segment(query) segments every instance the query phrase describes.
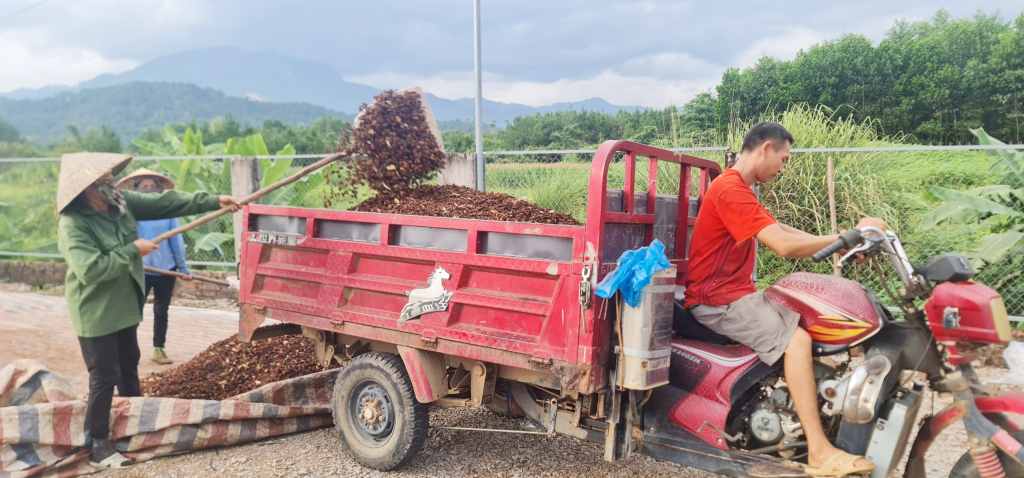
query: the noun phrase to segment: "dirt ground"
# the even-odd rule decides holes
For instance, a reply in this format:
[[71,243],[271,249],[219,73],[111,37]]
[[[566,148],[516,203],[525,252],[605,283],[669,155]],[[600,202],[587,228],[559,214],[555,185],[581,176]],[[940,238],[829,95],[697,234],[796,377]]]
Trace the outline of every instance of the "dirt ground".
[[[55,373],[67,379],[79,394],[84,396],[88,389],[88,376],[77,339],[72,327],[63,299],[63,288],[34,289],[26,284],[0,284],[0,368],[17,359],[30,358],[38,360]],[[203,301],[175,299],[170,313],[166,347],[168,355],[178,363],[190,358],[214,342],[237,333],[237,307],[218,301]],[[141,358],[139,365],[140,378],[169,368],[151,361],[153,328],[151,305],[146,305],[144,319],[138,330]],[[229,308],[224,310],[208,308],[203,305]]]
[[[611,465],[602,461],[603,446],[564,436],[549,438],[536,436],[454,431],[432,428],[425,447],[411,465],[394,472],[384,473],[362,468],[347,456],[332,428],[265,440],[250,444],[211,449],[142,463],[130,469],[104,472],[103,477],[191,477],[207,475],[253,477],[419,477],[432,476],[482,477],[615,476],[646,477],[709,477],[717,475],[641,456]],[[0,368],[16,358],[31,357],[41,361],[57,373],[67,378],[84,394],[87,376],[69,320],[57,307],[42,307],[54,299],[26,293],[26,288],[5,284],[0,286],[0,331]],[[431,412],[431,426],[517,429],[521,425],[514,420],[498,416],[486,408],[468,409],[435,408]],[[966,450],[966,432],[958,423],[943,434],[927,455],[928,478],[945,477],[952,466]],[[175,317],[181,317],[177,331],[188,334],[185,322],[192,321],[209,330],[190,334],[223,337],[217,327],[229,329],[233,312],[182,308],[172,311],[170,343],[174,343]],[[949,397],[936,397],[927,392],[921,408],[921,416],[939,410],[951,401]],[[150,323],[144,322],[139,333],[144,355],[140,368],[140,377],[164,368],[148,361],[143,336]],[[986,381],[1007,375],[1008,369],[984,366],[978,372]],[[182,349],[177,358],[185,359],[189,348],[200,344],[184,344],[185,337],[179,337]],[[13,299],[24,305],[14,307],[7,303]],[[899,476],[902,467],[891,476]]]

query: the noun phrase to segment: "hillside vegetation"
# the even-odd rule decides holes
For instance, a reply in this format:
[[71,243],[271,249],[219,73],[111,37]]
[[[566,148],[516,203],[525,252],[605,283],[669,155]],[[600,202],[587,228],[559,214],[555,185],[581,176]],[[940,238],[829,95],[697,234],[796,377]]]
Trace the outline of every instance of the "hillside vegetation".
[[[661,147],[726,146],[738,151],[745,132],[758,120],[779,121],[795,135],[797,147],[879,147],[926,143],[1021,142],[1024,101],[1024,13],[1011,23],[994,14],[954,20],[942,11],[926,22],[898,22],[877,46],[855,34],[810,47],[791,62],[764,57],[754,69],[727,71],[717,91],[701,94],[683,106],[612,114],[583,110],[521,116],[502,128],[489,127],[484,137],[486,151],[592,149],[607,139],[625,139]],[[907,249],[918,263],[940,252],[965,252],[980,270],[979,279],[1003,292],[1012,315],[1024,315],[1024,228],[1023,155],[997,152],[930,151],[833,153],[839,228],[850,227],[863,215],[882,216],[901,238],[918,246]],[[178,117],[183,99],[147,97],[144,84],[133,98],[105,97],[115,105],[105,126],[81,130],[73,125],[75,107],[53,102],[53,118],[63,135],[53,140],[26,138],[13,121],[0,119],[0,157],[54,156],[73,151],[123,151],[139,155],[262,154],[311,154],[333,149],[346,132],[343,117],[293,104],[292,116],[260,117],[264,104],[242,100],[246,117],[215,115],[215,105]],[[487,190],[506,193],[585,220],[591,153],[488,155]],[[56,163],[0,164],[0,250],[55,252],[53,198],[58,170]],[[826,169],[829,153],[795,153],[784,175],[759,189],[763,203],[782,221],[817,235],[831,232]],[[180,176],[182,189],[229,190],[229,172],[222,160],[135,162]],[[315,175],[270,199],[270,203],[320,208],[332,194],[322,176]],[[229,221],[190,242],[191,259],[233,261]],[[766,253],[759,255],[758,282],[762,287],[795,270],[831,272],[831,265],[789,260]],[[160,125],[119,136],[119,115],[139,104],[169,105]],[[452,122],[442,136],[448,153],[475,151],[471,123]],[[309,162],[278,159],[262,161],[265,179],[276,178]],[[678,192],[679,169],[663,163],[658,168],[659,192]],[[624,179],[622,162],[612,165],[609,184],[618,186]],[[333,203],[334,208],[347,209],[371,194],[362,190],[357,197]],[[211,90],[200,90],[213,103],[235,101]],[[693,155],[722,163],[722,151],[701,151]],[[635,187],[647,188],[647,166],[639,166]],[[843,273],[876,285],[863,269],[850,269]],[[195,94],[195,87],[172,85],[184,96]],[[14,103],[0,99],[0,116]]]
[[0,98],[0,117],[17,126],[22,133],[45,142],[59,139],[66,134],[65,124],[88,125],[104,125],[121,137],[134,138],[150,127],[161,127],[166,124],[186,123],[194,119],[201,122],[228,115],[243,126],[259,125],[269,118],[288,124],[313,124],[318,118],[329,116],[351,121],[352,115],[305,103],[269,103],[228,96],[215,90],[182,83],[136,83],[64,93],[49,98],[33,100],[15,100]]
[[982,127],[993,135],[1018,144],[1024,139],[1024,12],[1009,22],[998,13],[989,15],[980,10],[971,18],[954,19],[942,9],[929,20],[917,22],[897,21],[877,46],[861,34],[850,34],[812,46],[788,62],[765,56],[752,68],[727,70],[715,92],[715,129],[720,132],[728,132],[772,109],[783,110],[796,103],[822,104],[858,120],[870,119],[877,121],[880,130],[887,134],[911,134],[910,141],[937,144],[971,143],[975,139],[969,129]]
[[[1009,22],[998,13],[988,15],[981,12],[970,18],[953,19],[942,9],[929,20],[917,22],[897,21],[878,45],[859,34],[850,34],[809,47],[788,62],[765,55],[753,68],[725,70],[719,85],[677,108],[613,115],[584,111],[571,111],[517,118],[504,129],[485,136],[485,150],[572,149],[595,146],[603,138],[623,138],[668,147],[721,146],[730,138],[742,133],[751,122],[798,105],[822,106],[837,117],[850,117],[857,122],[870,122],[879,133],[896,137],[907,143],[944,144],[969,144],[976,141],[970,130],[980,128],[1009,143],[1024,143],[1024,12]],[[473,151],[473,135],[450,131],[444,138],[454,151]]]

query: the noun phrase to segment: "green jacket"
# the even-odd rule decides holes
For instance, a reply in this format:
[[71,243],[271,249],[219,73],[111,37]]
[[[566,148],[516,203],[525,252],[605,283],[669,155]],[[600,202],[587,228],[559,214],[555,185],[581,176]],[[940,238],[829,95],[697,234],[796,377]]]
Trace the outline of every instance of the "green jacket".
[[219,196],[201,192],[192,194],[172,190],[161,194],[141,194],[129,191],[122,192],[127,206],[124,216],[118,216],[118,209],[112,206],[108,212],[98,212],[87,206],[76,207],[73,203],[60,216],[58,227],[58,246],[68,266],[66,278],[66,301],[76,334],[81,337],[97,337],[110,334],[141,323],[145,297],[143,265],[139,250],[133,243],[138,237],[138,220],[151,220],[197,214],[219,209]]

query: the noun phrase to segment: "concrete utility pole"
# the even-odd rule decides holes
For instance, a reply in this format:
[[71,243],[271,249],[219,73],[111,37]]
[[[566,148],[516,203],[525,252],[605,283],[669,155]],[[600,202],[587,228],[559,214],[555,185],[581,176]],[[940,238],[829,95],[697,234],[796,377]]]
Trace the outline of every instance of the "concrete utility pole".
[[[234,197],[241,198],[247,197],[260,189],[260,162],[257,158],[245,157],[234,157],[230,159],[231,193]],[[242,236],[243,228],[242,211],[240,210],[233,215],[233,231],[235,246],[235,257],[236,261],[240,260],[240,252],[242,245]]]
[[483,104],[482,89],[481,35],[480,16],[480,0],[474,0],[474,20],[475,54],[476,93],[475,112],[475,131],[476,153],[476,187],[478,191],[486,191],[485,170],[485,164],[483,150],[483,121],[482,108]]

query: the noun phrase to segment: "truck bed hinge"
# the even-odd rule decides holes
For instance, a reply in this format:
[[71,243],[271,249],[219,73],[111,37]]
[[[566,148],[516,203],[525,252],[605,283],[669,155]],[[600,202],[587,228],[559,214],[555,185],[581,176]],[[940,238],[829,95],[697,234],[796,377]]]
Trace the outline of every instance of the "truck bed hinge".
[[543,365],[548,366],[552,364],[552,359],[549,357],[533,356],[530,361],[539,365]]
[[592,295],[592,284],[590,280],[592,269],[590,265],[585,265],[582,270],[582,279],[579,285],[579,300],[582,310],[586,310],[590,308]]
[[435,331],[424,331],[419,340],[424,343],[424,345],[432,347],[437,347],[437,337]]

